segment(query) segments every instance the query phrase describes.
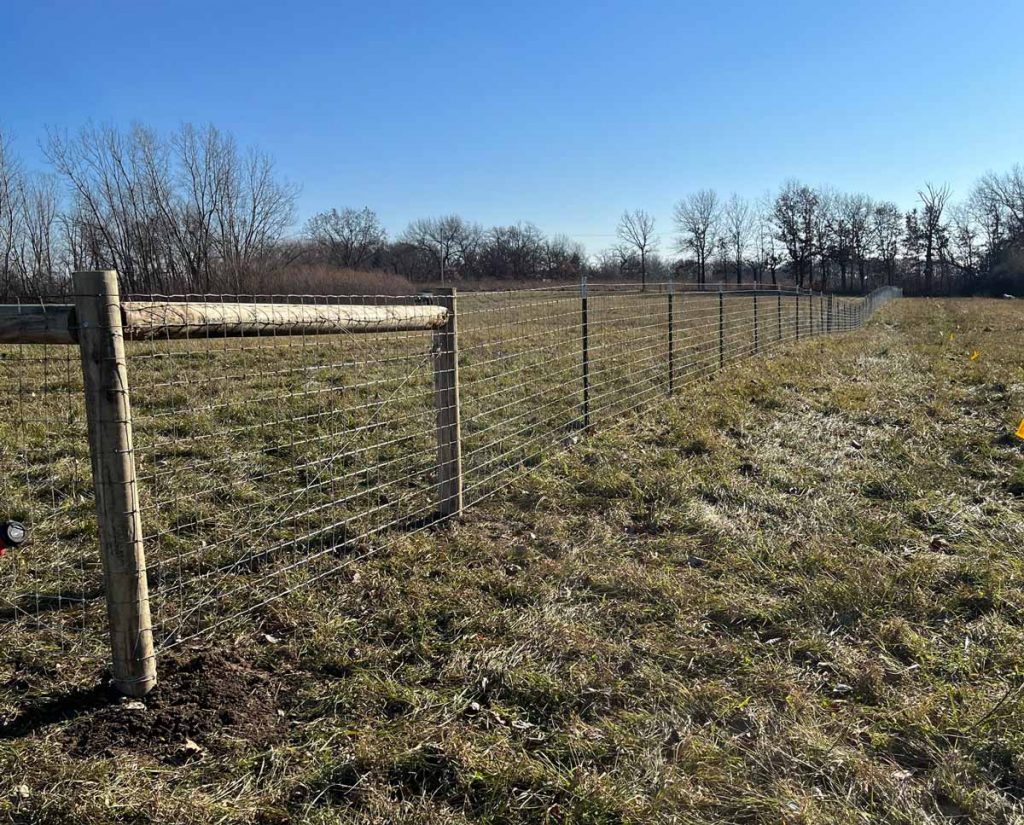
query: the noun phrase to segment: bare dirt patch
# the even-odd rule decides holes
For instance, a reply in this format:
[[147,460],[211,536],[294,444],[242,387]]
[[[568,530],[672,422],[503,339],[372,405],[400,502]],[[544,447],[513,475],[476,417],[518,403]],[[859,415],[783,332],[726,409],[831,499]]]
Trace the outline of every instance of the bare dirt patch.
[[77,718],[61,732],[61,738],[75,756],[107,755],[120,751],[144,752],[168,761],[184,761],[201,756],[205,751],[222,749],[231,741],[243,741],[257,747],[273,744],[286,734],[287,727],[279,701],[280,684],[268,673],[230,652],[208,650],[195,653],[166,665],[160,684],[142,700],[113,701]]

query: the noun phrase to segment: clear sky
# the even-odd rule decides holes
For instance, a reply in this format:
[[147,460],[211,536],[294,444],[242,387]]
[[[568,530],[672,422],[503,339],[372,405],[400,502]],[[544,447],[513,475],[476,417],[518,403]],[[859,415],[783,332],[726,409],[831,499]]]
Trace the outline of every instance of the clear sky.
[[160,128],[208,121],[273,154],[284,177],[301,185],[299,220],[322,208],[369,205],[394,232],[416,217],[453,212],[486,224],[531,220],[546,231],[570,233],[595,250],[609,243],[622,209],[644,207],[657,216],[659,233],[669,236],[672,203],[703,186],[755,196],[791,177],[910,204],[924,181],[947,182],[961,195],[980,174],[1024,161],[1024,3],[1019,0],[736,2],[460,3],[174,0],[61,0],[4,0],[0,5],[0,121],[29,165],[42,162],[38,144],[47,126],[75,129],[89,120],[127,126],[135,119]]

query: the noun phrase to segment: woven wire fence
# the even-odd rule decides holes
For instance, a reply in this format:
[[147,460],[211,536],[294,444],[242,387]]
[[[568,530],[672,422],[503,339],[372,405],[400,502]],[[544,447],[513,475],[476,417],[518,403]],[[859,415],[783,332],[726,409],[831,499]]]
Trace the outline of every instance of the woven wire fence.
[[[386,530],[411,528],[430,521],[435,508],[434,478],[436,455],[430,331],[348,332],[334,335],[293,333],[285,323],[265,325],[246,338],[206,332],[179,340],[164,340],[155,327],[150,340],[134,342],[128,350],[141,511],[150,582],[153,624],[160,644],[172,646],[335,571],[377,548]],[[277,296],[246,296],[242,301],[270,305],[318,307],[352,304],[356,297],[290,299]],[[203,296],[195,300],[238,303],[239,297]],[[385,298],[360,298],[371,305]]]
[[[854,329],[898,291],[885,288],[863,299],[771,290],[604,285],[460,293],[450,338],[429,327],[328,329],[295,323],[292,314],[321,318],[351,307],[435,311],[445,303],[439,296],[126,296],[139,312],[125,347],[141,521],[154,637],[159,651],[206,634],[459,511],[449,487],[457,482],[459,506],[476,503],[514,481],[517,468],[537,462],[592,427],[608,424],[731,363],[801,338]],[[25,522],[31,540],[0,559],[0,642],[9,656],[34,656],[53,665],[64,654],[88,657],[104,654],[104,578],[99,554],[82,370],[76,346],[0,343],[0,370],[10,395],[0,417],[6,448],[0,458],[0,516]],[[248,308],[273,308],[261,322],[245,328],[187,320],[192,305],[244,318]],[[438,446],[452,432],[461,432],[456,453]],[[33,310],[59,309],[63,299],[40,302]]]
[[[83,388],[83,375],[76,347],[31,343],[0,344],[0,378],[7,390],[0,412],[0,520],[18,520],[27,526],[31,540],[18,548],[3,548],[4,556],[0,560],[0,648],[15,674],[40,668],[55,669],[65,657],[95,658],[105,655],[104,596],[100,556],[96,547],[97,530]],[[47,307],[63,302],[61,296],[43,298],[33,304],[13,305],[16,312],[45,312]]]

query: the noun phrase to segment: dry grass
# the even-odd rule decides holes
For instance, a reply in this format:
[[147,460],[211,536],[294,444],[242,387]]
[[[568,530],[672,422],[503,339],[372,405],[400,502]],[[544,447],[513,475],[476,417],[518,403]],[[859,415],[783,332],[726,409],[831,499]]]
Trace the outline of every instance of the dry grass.
[[261,291],[278,293],[283,292],[300,295],[406,295],[415,294],[417,285],[402,275],[380,270],[369,271],[344,268],[323,264],[294,264],[287,270],[268,279],[269,283]]
[[1014,302],[908,300],[892,305],[862,333],[786,346],[774,356],[743,362],[614,428],[605,428],[526,473],[451,529],[396,537],[383,551],[323,585],[300,590],[253,613],[229,636],[164,657],[163,684],[140,710],[110,700],[90,659],[61,667],[10,651],[0,666],[0,699],[8,720],[0,745],[2,815],[19,822],[794,822],[1014,822],[1024,815],[1024,687],[1018,662],[1023,640],[1024,443],[1011,436],[1024,410],[1023,323]]

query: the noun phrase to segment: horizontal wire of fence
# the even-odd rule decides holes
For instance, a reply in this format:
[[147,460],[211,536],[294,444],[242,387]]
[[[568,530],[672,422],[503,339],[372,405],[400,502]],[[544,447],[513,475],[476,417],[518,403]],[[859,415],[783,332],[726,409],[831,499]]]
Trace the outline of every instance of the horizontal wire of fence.
[[[31,540],[0,559],[0,642],[6,650],[53,660],[57,655],[96,656],[104,651],[105,609],[137,611],[121,656],[139,656],[138,636],[145,630],[157,652],[206,634],[382,549],[389,540],[424,529],[508,486],[520,466],[533,464],[592,427],[606,425],[731,363],[803,338],[855,329],[899,291],[886,288],[859,299],[788,290],[603,284],[523,290],[405,296],[125,296],[82,295],[5,309],[3,333],[0,342],[0,370],[14,396],[0,414],[6,444],[0,474],[1,518],[25,522]],[[95,543],[112,542],[115,530],[96,530],[110,495],[94,493],[105,484],[128,486],[126,472],[136,493],[122,513],[139,569],[111,570]],[[99,419],[90,412],[91,369],[108,376],[125,403],[106,422],[129,440],[103,451]],[[118,347],[89,363],[87,342],[100,333],[82,320],[94,303],[115,327]],[[141,578],[146,587],[110,593],[114,575]]]

